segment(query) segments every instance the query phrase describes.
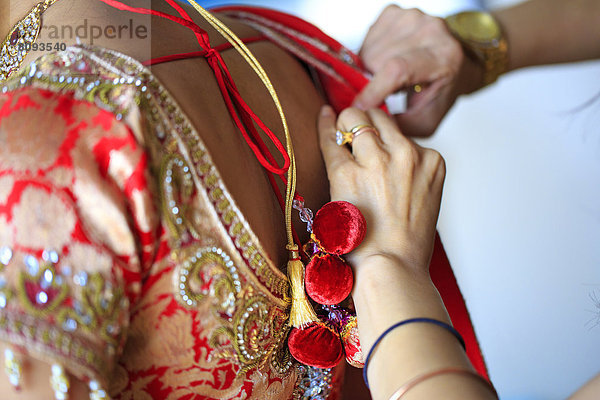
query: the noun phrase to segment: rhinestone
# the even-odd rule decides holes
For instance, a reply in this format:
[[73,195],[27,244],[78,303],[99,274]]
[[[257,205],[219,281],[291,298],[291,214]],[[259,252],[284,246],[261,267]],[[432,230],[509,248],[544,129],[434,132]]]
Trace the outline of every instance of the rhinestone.
[[185,289],[185,285],[186,284],[182,283],[179,285],[180,289]]
[[40,70],[39,72],[37,72],[36,76],[37,78],[41,78],[43,74]]
[[90,390],[95,391],[99,390],[99,385],[97,381],[93,380],[92,379],[89,383],[89,386]]
[[85,271],[81,271],[77,273],[73,278],[74,283],[79,286],[85,286],[87,285],[88,277],[87,273]]
[[13,254],[11,249],[8,247],[3,246],[5,247],[0,247],[0,263],[4,265],[8,265],[11,259]]
[[191,306],[195,303],[190,299],[188,299],[187,302],[188,305]]
[[4,293],[0,293],[0,308],[4,309],[6,307],[7,303],[7,299],[5,294]]
[[144,92],[148,89],[147,88],[146,86],[142,86],[141,91]]
[[53,263],[57,263],[58,261],[58,254],[54,251],[44,250],[42,254],[42,259],[46,261],[50,261]]
[[185,282],[187,280],[186,276],[182,275],[180,277],[180,281],[183,282]]
[[21,84],[25,84],[27,80],[28,79],[24,76],[23,76],[20,81]]
[[178,214],[179,212],[179,208],[177,207],[173,207],[172,209],[172,213],[174,214]]
[[64,330],[71,332],[75,331],[77,328],[77,322],[74,320],[70,318],[67,318],[62,325]]
[[34,257],[30,255],[26,255],[24,260],[26,265],[28,269],[29,274],[33,276],[37,275],[39,271],[39,265],[38,260]]
[[40,282],[40,286],[44,289],[46,289],[50,287],[54,278],[52,271],[48,269],[46,269],[43,274]]
[[2,93],[4,93],[2,94],[7,93],[8,88],[5,86],[2,87]]
[[136,79],[135,86],[140,86],[142,82],[140,82],[142,81],[138,79],[137,81]]
[[63,275],[70,276],[72,272],[71,267],[68,265],[64,265],[63,267],[62,265],[61,271]]
[[46,304],[48,301],[48,296],[46,292],[42,291],[41,291],[37,294],[36,298],[36,302],[39,304]]
[[126,80],[125,79],[124,77],[120,77],[122,78],[118,79],[118,83],[123,84],[124,84]]
[[20,32],[16,30],[12,33],[12,34],[10,38],[10,45],[14,46],[17,42],[20,37]]
[[111,335],[114,335],[118,333],[118,328],[114,325],[112,324],[108,324],[106,328],[107,333]]
[[186,291],[184,290],[180,290],[180,294],[183,296],[187,295],[186,294]]
[[65,79],[65,77],[61,75],[59,79],[59,83],[63,83]]

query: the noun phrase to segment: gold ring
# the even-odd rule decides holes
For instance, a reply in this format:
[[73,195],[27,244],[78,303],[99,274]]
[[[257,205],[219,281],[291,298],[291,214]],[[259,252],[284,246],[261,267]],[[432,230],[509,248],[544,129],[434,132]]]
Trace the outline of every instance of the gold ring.
[[353,132],[353,139],[365,132],[371,132],[375,134],[377,136],[379,136],[379,134],[377,130],[373,127],[368,125],[364,126],[363,126],[357,129]]
[[422,85],[418,84],[416,84],[412,86],[412,91],[415,93],[420,93],[423,89]]
[[365,132],[371,132],[378,136],[380,135],[374,126],[366,124],[361,124],[354,127],[349,131],[345,131],[339,130],[336,131],[336,143],[340,146],[347,144],[351,144],[355,137]]

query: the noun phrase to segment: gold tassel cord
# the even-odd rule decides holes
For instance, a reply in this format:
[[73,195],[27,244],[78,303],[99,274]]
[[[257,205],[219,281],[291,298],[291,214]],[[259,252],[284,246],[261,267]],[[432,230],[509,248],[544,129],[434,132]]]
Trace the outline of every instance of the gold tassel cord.
[[276,92],[268,76],[258,61],[241,40],[225,25],[218,19],[193,0],[188,1],[201,15],[216,30],[238,51],[259,77],[268,91],[275,105],[281,120],[285,136],[287,152],[290,160],[290,164],[287,174],[287,180],[285,202],[285,220],[288,245],[286,247],[290,254],[290,258],[287,265],[287,271],[292,293],[292,303],[290,313],[290,325],[301,328],[318,319],[307,298],[304,288],[304,267],[300,259],[297,246],[294,242],[292,230],[292,209],[293,199],[296,189],[296,162],[290,134],[282,107]]

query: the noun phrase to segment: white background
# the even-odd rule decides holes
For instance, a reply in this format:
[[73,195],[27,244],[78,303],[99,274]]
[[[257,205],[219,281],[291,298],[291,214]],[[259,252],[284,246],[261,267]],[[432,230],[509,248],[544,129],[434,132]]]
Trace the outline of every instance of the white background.
[[[434,136],[421,142],[440,151],[446,159],[448,171],[439,225],[439,230],[470,312],[492,378],[503,400],[563,399],[600,370],[600,97],[586,107],[585,103],[600,93],[600,61],[562,66],[532,68],[508,74],[496,84],[476,94],[460,99]],[[352,49],[357,50],[366,31],[386,3],[381,1],[267,1],[246,2],[289,11],[308,19]],[[399,1],[402,6],[415,6],[440,15],[475,6],[476,1]],[[499,7],[516,1],[488,1],[488,6]]]

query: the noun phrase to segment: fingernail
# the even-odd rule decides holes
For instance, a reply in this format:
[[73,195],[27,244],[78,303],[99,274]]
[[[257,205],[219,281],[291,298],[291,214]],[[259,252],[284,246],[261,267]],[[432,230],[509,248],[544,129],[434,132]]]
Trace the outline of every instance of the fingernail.
[[334,114],[332,107],[326,104],[321,107],[320,114],[322,116],[329,116]]

